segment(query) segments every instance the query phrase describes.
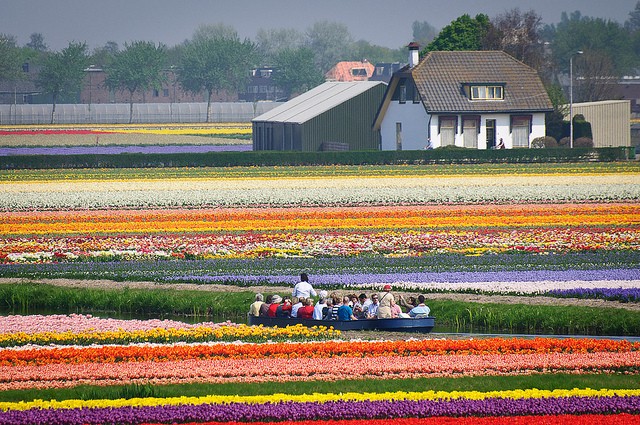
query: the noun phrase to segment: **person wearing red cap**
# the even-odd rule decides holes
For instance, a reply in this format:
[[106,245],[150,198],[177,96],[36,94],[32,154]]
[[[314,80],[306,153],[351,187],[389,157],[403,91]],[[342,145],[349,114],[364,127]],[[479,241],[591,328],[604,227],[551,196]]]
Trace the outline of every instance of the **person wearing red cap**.
[[379,294],[379,304],[377,314],[378,319],[392,318],[392,308],[395,304],[395,300],[394,296],[391,292],[392,286],[386,283],[383,288],[383,292]]

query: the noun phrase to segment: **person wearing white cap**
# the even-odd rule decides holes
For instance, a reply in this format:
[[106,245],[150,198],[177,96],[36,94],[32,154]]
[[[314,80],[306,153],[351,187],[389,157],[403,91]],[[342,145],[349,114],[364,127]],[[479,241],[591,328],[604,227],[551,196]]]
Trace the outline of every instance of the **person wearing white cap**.
[[306,273],[301,273],[300,278],[300,282],[296,284],[292,292],[292,297],[303,298],[308,298],[312,296],[317,296],[316,292],[312,286],[308,281],[308,277]]
[[314,307],[313,319],[318,320],[322,320],[324,315],[323,309],[327,307],[326,300],[328,296],[328,295],[327,291],[323,290],[319,292],[319,299],[315,306]]
[[278,307],[282,302],[282,298],[279,294],[274,294],[272,297],[272,302],[269,307],[268,314],[269,317],[276,317],[276,312]]

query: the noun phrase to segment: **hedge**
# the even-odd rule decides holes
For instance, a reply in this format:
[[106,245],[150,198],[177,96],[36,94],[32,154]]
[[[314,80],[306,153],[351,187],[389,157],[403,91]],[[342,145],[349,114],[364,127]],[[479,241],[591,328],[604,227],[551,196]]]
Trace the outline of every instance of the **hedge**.
[[225,152],[158,154],[130,153],[118,154],[48,155],[20,155],[0,157],[0,169],[57,169],[90,168],[135,168],[267,166],[332,165],[378,165],[401,164],[446,164],[578,162],[592,161],[608,162],[634,159],[633,148],[627,147],[615,147],[614,148],[526,149],[482,150],[458,148],[442,148],[431,150],[407,151],[355,151],[321,152],[266,151],[244,152]]

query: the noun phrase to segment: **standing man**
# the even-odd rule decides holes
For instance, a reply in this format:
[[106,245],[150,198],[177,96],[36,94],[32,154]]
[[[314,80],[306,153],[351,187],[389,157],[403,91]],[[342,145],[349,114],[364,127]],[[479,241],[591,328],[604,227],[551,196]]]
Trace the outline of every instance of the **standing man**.
[[300,278],[300,282],[296,284],[292,292],[292,297],[303,298],[308,298],[312,296],[314,297],[318,295],[312,286],[308,281],[308,277],[306,273],[301,273]]
[[392,318],[392,308],[395,304],[395,300],[394,296],[391,292],[392,288],[390,284],[386,284],[383,288],[383,292],[379,296],[379,305],[378,309],[377,314],[378,319]]

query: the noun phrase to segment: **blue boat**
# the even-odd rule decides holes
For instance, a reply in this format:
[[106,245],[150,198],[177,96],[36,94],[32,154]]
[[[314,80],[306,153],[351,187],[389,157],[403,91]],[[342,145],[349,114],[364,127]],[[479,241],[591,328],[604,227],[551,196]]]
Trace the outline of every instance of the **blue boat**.
[[435,325],[435,318],[430,316],[422,318],[400,318],[378,319],[365,319],[344,321],[342,320],[321,320],[275,317],[259,317],[248,315],[248,324],[254,326],[262,325],[272,327],[284,327],[299,324],[309,327],[319,326],[332,327],[337,330],[343,331],[358,330],[399,331],[404,332],[430,333]]

